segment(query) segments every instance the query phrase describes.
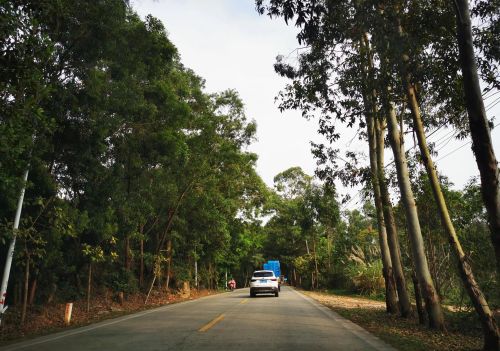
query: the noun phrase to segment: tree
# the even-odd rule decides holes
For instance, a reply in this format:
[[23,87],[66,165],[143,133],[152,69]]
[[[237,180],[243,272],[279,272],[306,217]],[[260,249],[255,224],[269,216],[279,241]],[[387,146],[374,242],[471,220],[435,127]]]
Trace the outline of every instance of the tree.
[[[28,184],[26,218],[36,218],[40,209],[34,202],[48,204],[31,231],[44,238],[45,255],[36,260],[30,245],[22,261],[30,256],[28,267],[15,266],[16,276],[28,276],[27,280],[17,280],[16,285],[31,285],[29,299],[40,303],[53,301],[57,298],[74,299],[109,290],[115,293],[137,291],[137,285],[156,276],[159,287],[176,288],[191,279],[193,261],[199,262],[208,286],[216,287],[222,267],[236,267],[258,261],[263,238],[257,217],[262,210],[267,191],[255,168],[257,156],[247,151],[248,146],[255,138],[256,125],[245,116],[243,103],[236,92],[231,90],[215,94],[204,93],[204,80],[183,65],[161,22],[150,15],[143,21],[121,0],[101,2],[87,1],[27,1],[0,5],[5,12],[6,25],[2,27],[2,61],[9,70],[0,79],[2,115],[0,122],[0,145],[10,152],[0,155],[1,218],[3,223],[10,219],[21,182],[19,178],[31,158],[32,175]],[[234,256],[231,251],[239,241],[248,241],[248,250]],[[36,280],[37,274],[48,278]]]
[[264,244],[264,252],[267,257],[278,259],[285,265],[284,273],[290,277],[292,283],[301,286],[314,289],[329,285],[333,268],[333,247],[335,243],[335,237],[340,221],[340,214],[335,187],[329,184],[318,184],[299,167],[292,167],[275,176],[275,191],[268,204],[269,211],[272,216],[264,228],[268,238]]
[[[438,209],[445,232],[457,258],[459,271],[469,296],[475,307],[478,314],[482,321],[485,338],[485,349],[494,348],[498,347],[499,341],[498,329],[494,318],[482,291],[476,281],[471,268],[467,261],[463,250],[450,217],[437,174],[429,149],[427,145],[421,113],[417,98],[415,85],[410,64],[410,57],[407,51],[399,48],[405,48],[409,45],[405,41],[405,35],[400,13],[398,8],[393,8],[395,20],[388,16],[389,20],[395,22],[393,26],[395,34],[389,37],[394,38],[393,42],[396,49],[396,56],[400,55],[400,61],[394,65],[398,66],[401,73],[401,80],[412,116],[415,133],[417,137],[422,161],[428,174],[435,201],[438,205]],[[387,8],[385,13],[392,13]],[[426,296],[424,284],[424,299]],[[433,323],[431,314],[429,313],[431,319],[430,322]],[[417,264],[417,275],[419,270]]]
[[[472,147],[481,177],[481,184],[483,199],[488,213],[491,237],[495,250],[497,266],[497,272],[500,272],[500,172],[492,144],[489,122],[486,113],[480,87],[477,67],[473,44],[472,27],[468,2],[464,0],[453,1],[456,13],[456,33],[460,56],[461,69],[462,69],[465,100],[469,119],[469,125],[472,141]],[[495,2],[490,6],[484,2],[480,2],[478,11],[486,14],[495,11]],[[496,343],[499,339],[497,330]],[[495,343],[494,337],[490,342]],[[491,60],[496,57],[489,56]],[[498,2],[496,8],[498,14]]]

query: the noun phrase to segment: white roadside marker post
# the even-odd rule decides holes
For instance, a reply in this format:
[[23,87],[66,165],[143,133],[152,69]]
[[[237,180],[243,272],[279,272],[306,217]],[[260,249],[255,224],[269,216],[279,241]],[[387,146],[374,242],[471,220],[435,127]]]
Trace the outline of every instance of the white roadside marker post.
[[72,312],[73,303],[67,303],[66,305],[65,312],[64,321],[66,325],[69,325],[71,320]]

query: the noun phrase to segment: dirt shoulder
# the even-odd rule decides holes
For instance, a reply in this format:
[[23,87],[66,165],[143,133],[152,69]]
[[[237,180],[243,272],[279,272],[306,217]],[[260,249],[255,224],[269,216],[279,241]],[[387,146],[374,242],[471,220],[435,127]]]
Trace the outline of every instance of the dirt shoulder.
[[205,290],[191,290],[189,295],[180,293],[170,294],[163,292],[153,291],[149,298],[148,303],[144,304],[146,298],[145,294],[135,294],[126,296],[122,302],[117,296],[109,294],[96,296],[92,299],[90,311],[86,312],[86,299],[74,301],[70,326],[64,324],[64,317],[66,303],[57,303],[41,306],[29,306],[24,325],[21,325],[21,308],[16,306],[10,306],[5,315],[0,330],[0,346],[23,340],[48,334],[91,324],[100,321],[162,306],[195,299],[206,296],[220,293],[219,291]]
[[327,293],[302,291],[305,295],[309,296],[346,318],[359,325],[401,351],[431,350],[442,351],[455,350],[459,351],[472,350],[480,350],[482,346],[482,337],[480,325],[474,315],[470,313],[462,313],[450,311],[445,312],[446,316],[447,330],[443,332],[430,331],[426,326],[419,325],[416,317],[406,319],[389,315],[385,311],[385,303],[355,296],[343,296]]

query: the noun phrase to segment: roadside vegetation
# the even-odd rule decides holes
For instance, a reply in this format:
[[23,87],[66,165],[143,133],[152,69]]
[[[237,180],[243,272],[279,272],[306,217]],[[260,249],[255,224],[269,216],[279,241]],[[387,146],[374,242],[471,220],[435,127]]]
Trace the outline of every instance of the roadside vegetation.
[[[8,1],[1,4],[1,48],[0,183],[1,255],[3,267],[8,247],[13,238],[13,222],[20,190],[27,186],[7,294],[8,309],[2,321],[3,337],[9,337],[9,327],[28,331],[36,311],[43,313],[67,302],[83,303],[86,318],[92,320],[101,300],[126,302],[141,297],[145,306],[159,291],[166,299],[185,287],[214,290],[223,286],[226,273],[242,276],[260,263],[253,258],[256,239],[262,232],[258,218],[268,191],[255,169],[256,155],[246,149],[255,138],[256,124],[245,117],[243,102],[235,91],[205,94],[203,79],[184,66],[162,23],[151,15],[142,20],[121,0],[93,1]],[[60,315],[48,319],[48,323],[59,323],[65,310],[60,310]],[[72,318],[79,320],[82,309],[76,308]],[[28,181],[24,184],[23,175],[28,170]]]
[[[416,2],[412,1],[349,1],[256,0],[257,12],[296,27],[298,48],[287,56],[278,55],[274,66],[277,73],[290,81],[277,96],[280,110],[294,109],[301,111],[304,117],[318,120],[318,132],[328,140],[324,143],[311,145],[318,164],[317,175],[327,182],[341,181],[346,185],[361,184],[368,189],[374,205],[370,218],[376,219],[378,261],[371,261],[372,252],[354,250],[353,260],[366,263],[356,269],[358,275],[353,281],[362,289],[368,281],[371,285],[378,280],[375,272],[382,272],[387,313],[407,318],[412,315],[412,298],[416,303],[419,321],[438,333],[447,328],[442,304],[458,287],[474,309],[482,326],[484,350],[500,350],[500,335],[494,315],[500,290],[496,276],[500,269],[500,173],[489,130],[496,125],[488,119],[487,110],[498,103],[500,56],[498,50],[500,7],[499,1],[468,0]],[[471,260],[472,250],[466,247],[469,233],[461,230],[465,223],[455,210],[445,175],[440,173],[439,160],[440,140],[429,141],[438,130],[451,130],[447,140],[469,138],[480,176],[481,197],[489,235],[481,235],[480,245],[492,245],[481,255],[488,255],[489,260],[482,266]],[[340,124],[356,129],[357,140],[366,144],[366,153],[360,154],[348,149],[344,156],[339,150],[342,130]],[[438,277],[444,270],[456,272],[459,278],[456,284],[442,286]],[[390,187],[396,187],[398,201],[392,204]],[[385,161],[386,146],[392,154],[392,162]],[[423,202],[418,200],[424,190],[428,196]],[[442,270],[448,261],[456,268]],[[318,267],[315,252],[314,263],[317,277]],[[413,148],[406,145],[413,137]],[[491,105],[484,102],[494,96]],[[435,214],[433,223],[426,222]]]
[[0,345],[4,345],[17,342],[23,339],[33,338],[70,329],[84,326],[101,321],[139,312],[150,309],[195,299],[215,294],[219,291],[201,290],[180,291],[168,294],[161,290],[156,290],[149,296],[147,304],[145,304],[146,293],[129,294],[122,300],[111,294],[94,296],[91,307],[88,311],[85,299],[75,300],[72,307],[72,317],[69,325],[64,322],[64,312],[66,308],[66,303],[62,301],[57,301],[44,305],[33,305],[28,309],[24,324],[20,327],[22,312],[20,306],[13,305],[8,317],[8,322],[2,327]]
[[[498,330],[494,316],[500,305],[498,274],[500,258],[500,195],[497,163],[488,135],[493,123],[487,119],[484,103],[498,104],[498,47],[500,6],[497,1],[473,1],[473,22],[482,26],[468,28],[469,11],[465,0],[424,2],[256,0],[258,12],[280,18],[299,27],[297,61],[278,55],[275,69],[292,81],[278,97],[280,110],[300,109],[306,117],[318,117],[318,130],[330,143],[311,147],[319,165],[314,176],[295,166],[276,174],[273,187],[266,186],[256,171],[257,156],[247,150],[256,137],[256,123],[246,117],[243,103],[235,90],[206,94],[203,79],[184,65],[162,22],[151,16],[141,20],[125,1],[24,0],[3,2],[0,6],[0,112],[0,259],[3,265],[10,241],[17,239],[7,297],[9,307],[2,320],[2,339],[36,332],[40,326],[60,325],[65,302],[76,302],[75,317],[82,324],[128,305],[137,310],[149,304],[161,304],[193,288],[195,296],[224,287],[226,278],[235,278],[239,287],[246,286],[253,270],[269,259],[279,259],[289,284],[311,290],[336,289],[384,300],[376,309],[334,309],[385,338],[406,340],[410,348],[427,338],[426,349],[449,343],[449,349],[498,349]],[[480,172],[480,179],[473,179],[462,189],[455,189],[434,161],[442,144],[454,138],[471,140]],[[340,137],[336,122],[357,129],[358,142],[366,144],[366,155],[340,154],[335,144]],[[362,191],[340,200],[335,183],[340,181],[345,185],[361,185]],[[19,194],[26,187],[20,229],[12,230]],[[441,139],[428,141],[439,130],[448,132]],[[404,147],[410,135],[415,137],[414,147]],[[394,163],[383,158],[387,150],[392,151]],[[478,343],[478,325],[484,341]],[[352,200],[361,204],[352,211]],[[485,90],[478,90],[480,78]]]
[[344,291],[331,290],[327,292],[306,292],[306,294],[344,317],[361,326],[400,351],[430,350],[435,351],[458,350],[462,351],[469,350],[480,350],[482,342],[481,327],[473,311],[444,309],[447,326],[445,331],[437,333],[418,323],[417,319],[403,319],[389,315],[385,311],[385,303],[352,293],[348,294]]

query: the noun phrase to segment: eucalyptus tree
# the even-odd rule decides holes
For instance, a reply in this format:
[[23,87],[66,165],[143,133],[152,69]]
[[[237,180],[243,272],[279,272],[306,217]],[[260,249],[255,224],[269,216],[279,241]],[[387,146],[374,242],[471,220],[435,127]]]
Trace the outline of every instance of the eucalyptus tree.
[[[362,14],[356,10],[358,3],[309,2],[281,1],[265,5],[263,1],[257,1],[257,8],[262,13],[267,12],[272,17],[282,16],[286,21],[295,20],[296,25],[301,28],[297,38],[300,44],[306,45],[310,49],[300,55],[299,65],[297,69],[284,62],[277,62],[276,68],[278,72],[294,81],[280,95],[282,102],[280,108],[294,108],[301,109],[304,115],[313,114],[312,110],[319,109],[323,112],[319,121],[319,132],[325,135],[331,144],[340,137],[333,121],[337,118],[351,126],[359,124],[360,128],[369,127],[368,135],[373,135],[370,121],[374,120],[373,111],[369,104],[372,88],[367,86],[358,72],[367,67],[362,64],[358,53],[359,47],[364,41],[365,25],[361,20]],[[394,312],[398,310],[395,282],[393,272],[393,258],[398,268],[398,290],[401,296],[401,313],[406,316],[410,308],[398,253],[390,253],[385,224],[383,220],[382,198],[377,185],[376,200],[379,217],[379,236],[384,267],[384,274],[386,285],[386,299],[388,312]],[[379,183],[377,165],[374,152],[370,154],[372,160],[371,167],[372,182]],[[324,145],[315,151],[316,155],[325,160]],[[396,233],[390,230],[391,242],[397,243]],[[331,156],[336,157],[335,152],[327,151]],[[375,136],[369,140],[375,142]],[[370,150],[377,151],[373,146]],[[359,89],[353,88],[353,83]],[[391,248],[397,248],[395,243]]]
[[[39,136],[51,132],[53,125],[49,117],[40,106],[40,101],[50,93],[51,85],[49,75],[49,69],[54,60],[54,44],[42,30],[31,10],[20,3],[3,3],[0,7],[2,22],[0,33],[0,65],[1,69],[0,82],[0,145],[3,151],[0,161],[0,219],[14,224],[3,239],[10,242],[6,257],[2,280],[2,297],[0,305],[0,316],[5,312],[6,296],[20,219],[30,166],[30,162],[37,164],[44,150],[43,145],[37,142]],[[19,253],[25,253],[25,266],[24,299],[21,323],[25,322],[29,276],[32,252],[28,247],[28,241],[35,242],[34,237],[38,237],[38,231],[32,227],[19,232],[26,248]],[[25,209],[24,214],[30,215]]]
[[[385,33],[380,36],[377,32],[374,39],[379,41],[378,45],[382,60],[391,65],[400,72],[402,88],[405,94],[412,117],[414,130],[417,137],[421,158],[429,178],[435,200],[438,205],[441,221],[458,262],[458,268],[465,287],[472,302],[482,322],[484,334],[484,349],[498,349],[499,335],[494,317],[466,259],[465,253],[458,238],[447,207],[435,167],[427,144],[422,116],[417,94],[417,83],[425,90],[435,81],[427,82],[414,75],[418,68],[414,68],[419,61],[424,59],[420,53],[426,49],[431,50],[433,45],[440,47],[436,42],[446,37],[446,32],[442,36],[426,35],[426,32],[442,32],[441,23],[449,18],[446,9],[439,11],[439,4],[433,4],[431,9],[415,4],[407,4],[407,8],[402,9],[403,3],[390,6],[384,6],[379,12],[385,25],[379,27]],[[440,24],[436,26],[429,25],[429,18],[419,22],[422,13],[427,14],[436,13]],[[389,113],[388,124],[390,129],[396,130],[397,126],[395,119],[391,117],[392,106],[386,103]],[[394,48],[390,53],[384,54],[387,44]],[[414,200],[412,195],[407,207],[409,208]],[[413,27],[412,32],[407,33],[407,27]],[[392,137],[391,142],[395,145],[397,139]],[[415,27],[425,30],[415,32]],[[456,70],[449,75],[456,77]],[[427,286],[423,285],[424,297]],[[451,63],[448,67],[454,67]],[[430,292],[428,296],[434,296]],[[417,264],[417,275],[419,270]],[[396,165],[398,161],[396,157]]]
[[41,101],[49,95],[51,90],[50,69],[55,60],[54,49],[54,42],[43,31],[31,9],[20,3],[7,3],[1,4],[2,20],[0,46],[1,53],[0,58],[1,75],[0,84],[0,104],[2,112],[0,118],[0,147],[4,150],[0,170],[0,186],[2,197],[2,209],[11,211],[15,205],[11,201],[17,198],[22,182],[22,175],[27,168],[30,158],[38,160],[43,152],[41,146],[34,148],[34,141],[37,135],[41,135],[52,130],[54,126],[50,117],[40,105]]
[[[474,52],[474,43],[473,30],[469,6],[469,2],[465,0],[451,1],[456,11],[456,33],[460,57],[460,61],[463,78],[465,101],[469,119],[469,125],[472,142],[472,146],[481,177],[481,185],[483,198],[488,214],[492,242],[495,249],[497,268],[497,273],[500,274],[500,172],[491,139],[490,126],[487,116],[481,91],[476,56]],[[485,81],[497,89],[500,87],[498,74],[494,74],[500,64],[500,55],[498,51],[498,35],[500,31],[500,3],[496,0],[489,2],[479,0],[475,11],[485,28],[480,29],[479,43],[484,55],[482,59],[482,67],[486,74]],[[497,333],[497,344],[499,338]]]
[[[370,32],[375,42],[375,51],[379,56],[385,79],[392,78],[392,82],[388,81],[383,83],[382,94],[383,106],[388,116],[389,135],[397,166],[399,183],[406,206],[414,259],[418,261],[416,267],[420,283],[424,288],[424,295],[430,317],[431,327],[443,328],[442,315],[437,295],[428,270],[416,209],[412,204],[414,200],[408,176],[405,158],[400,142],[401,138],[396,119],[394,100],[401,93],[397,87],[395,77],[399,72],[414,121],[414,127],[417,131],[421,153],[426,161],[426,167],[430,175],[437,180],[423,132],[422,121],[416,96],[415,82],[423,83],[412,76],[418,63],[412,55],[416,53],[420,57],[428,52],[437,53],[433,56],[443,59],[443,52],[440,37],[441,27],[435,29],[435,24],[443,22],[433,17],[434,12],[446,20],[446,11],[442,11],[442,4],[430,4],[426,5],[378,2],[372,5],[355,2],[344,2],[343,5],[329,3],[324,7],[330,10],[323,21],[316,18],[315,25],[308,22],[315,15],[321,18],[322,3],[295,4],[292,0],[278,3],[273,3],[267,8],[271,16],[282,15],[286,21],[296,15],[296,24],[303,29],[298,36],[299,42],[303,40],[312,46],[311,52],[325,40],[317,38],[332,32],[332,28],[342,28],[343,24],[333,23],[329,30],[323,28],[326,22],[346,8],[350,8],[353,16],[348,22],[359,24],[355,29],[346,33],[351,34],[360,27]],[[491,323],[492,319],[487,306],[466,262],[459,258],[465,285],[470,287],[469,294],[475,303],[484,323],[485,335],[494,335],[496,329]],[[316,79],[311,85],[311,70],[303,69],[299,73],[308,79],[303,85],[296,84],[290,89],[296,93],[288,93],[285,98],[310,102],[310,106],[321,106],[321,102],[315,99],[314,91],[321,96],[328,96],[330,86],[323,84],[327,89],[321,89],[321,80]],[[458,257],[464,256],[452,227],[447,231],[456,249]],[[444,86],[443,80],[431,79],[439,93],[454,91]],[[280,68],[282,73],[296,80],[297,72],[285,66]],[[450,76],[456,81],[457,74],[452,70],[457,65],[449,65],[452,75],[436,75],[440,78]],[[438,183],[434,182],[436,198],[442,200]],[[441,212],[445,218],[449,218],[443,201],[441,201]],[[423,19],[432,25],[421,27],[416,19]],[[356,21],[356,15],[359,11],[363,14],[364,22]],[[409,36],[404,32],[406,24],[408,28],[413,28]],[[422,50],[432,42],[434,50]],[[342,21],[349,16],[339,16],[333,21]],[[288,107],[298,107],[300,103],[287,103]],[[257,3],[263,11],[262,1]],[[446,224],[452,224],[449,220],[442,220]],[[303,62],[306,55],[302,55],[301,66]],[[449,36],[443,35],[447,40],[449,45]],[[320,66],[313,63],[311,67]],[[406,6],[404,11],[401,6]]]

